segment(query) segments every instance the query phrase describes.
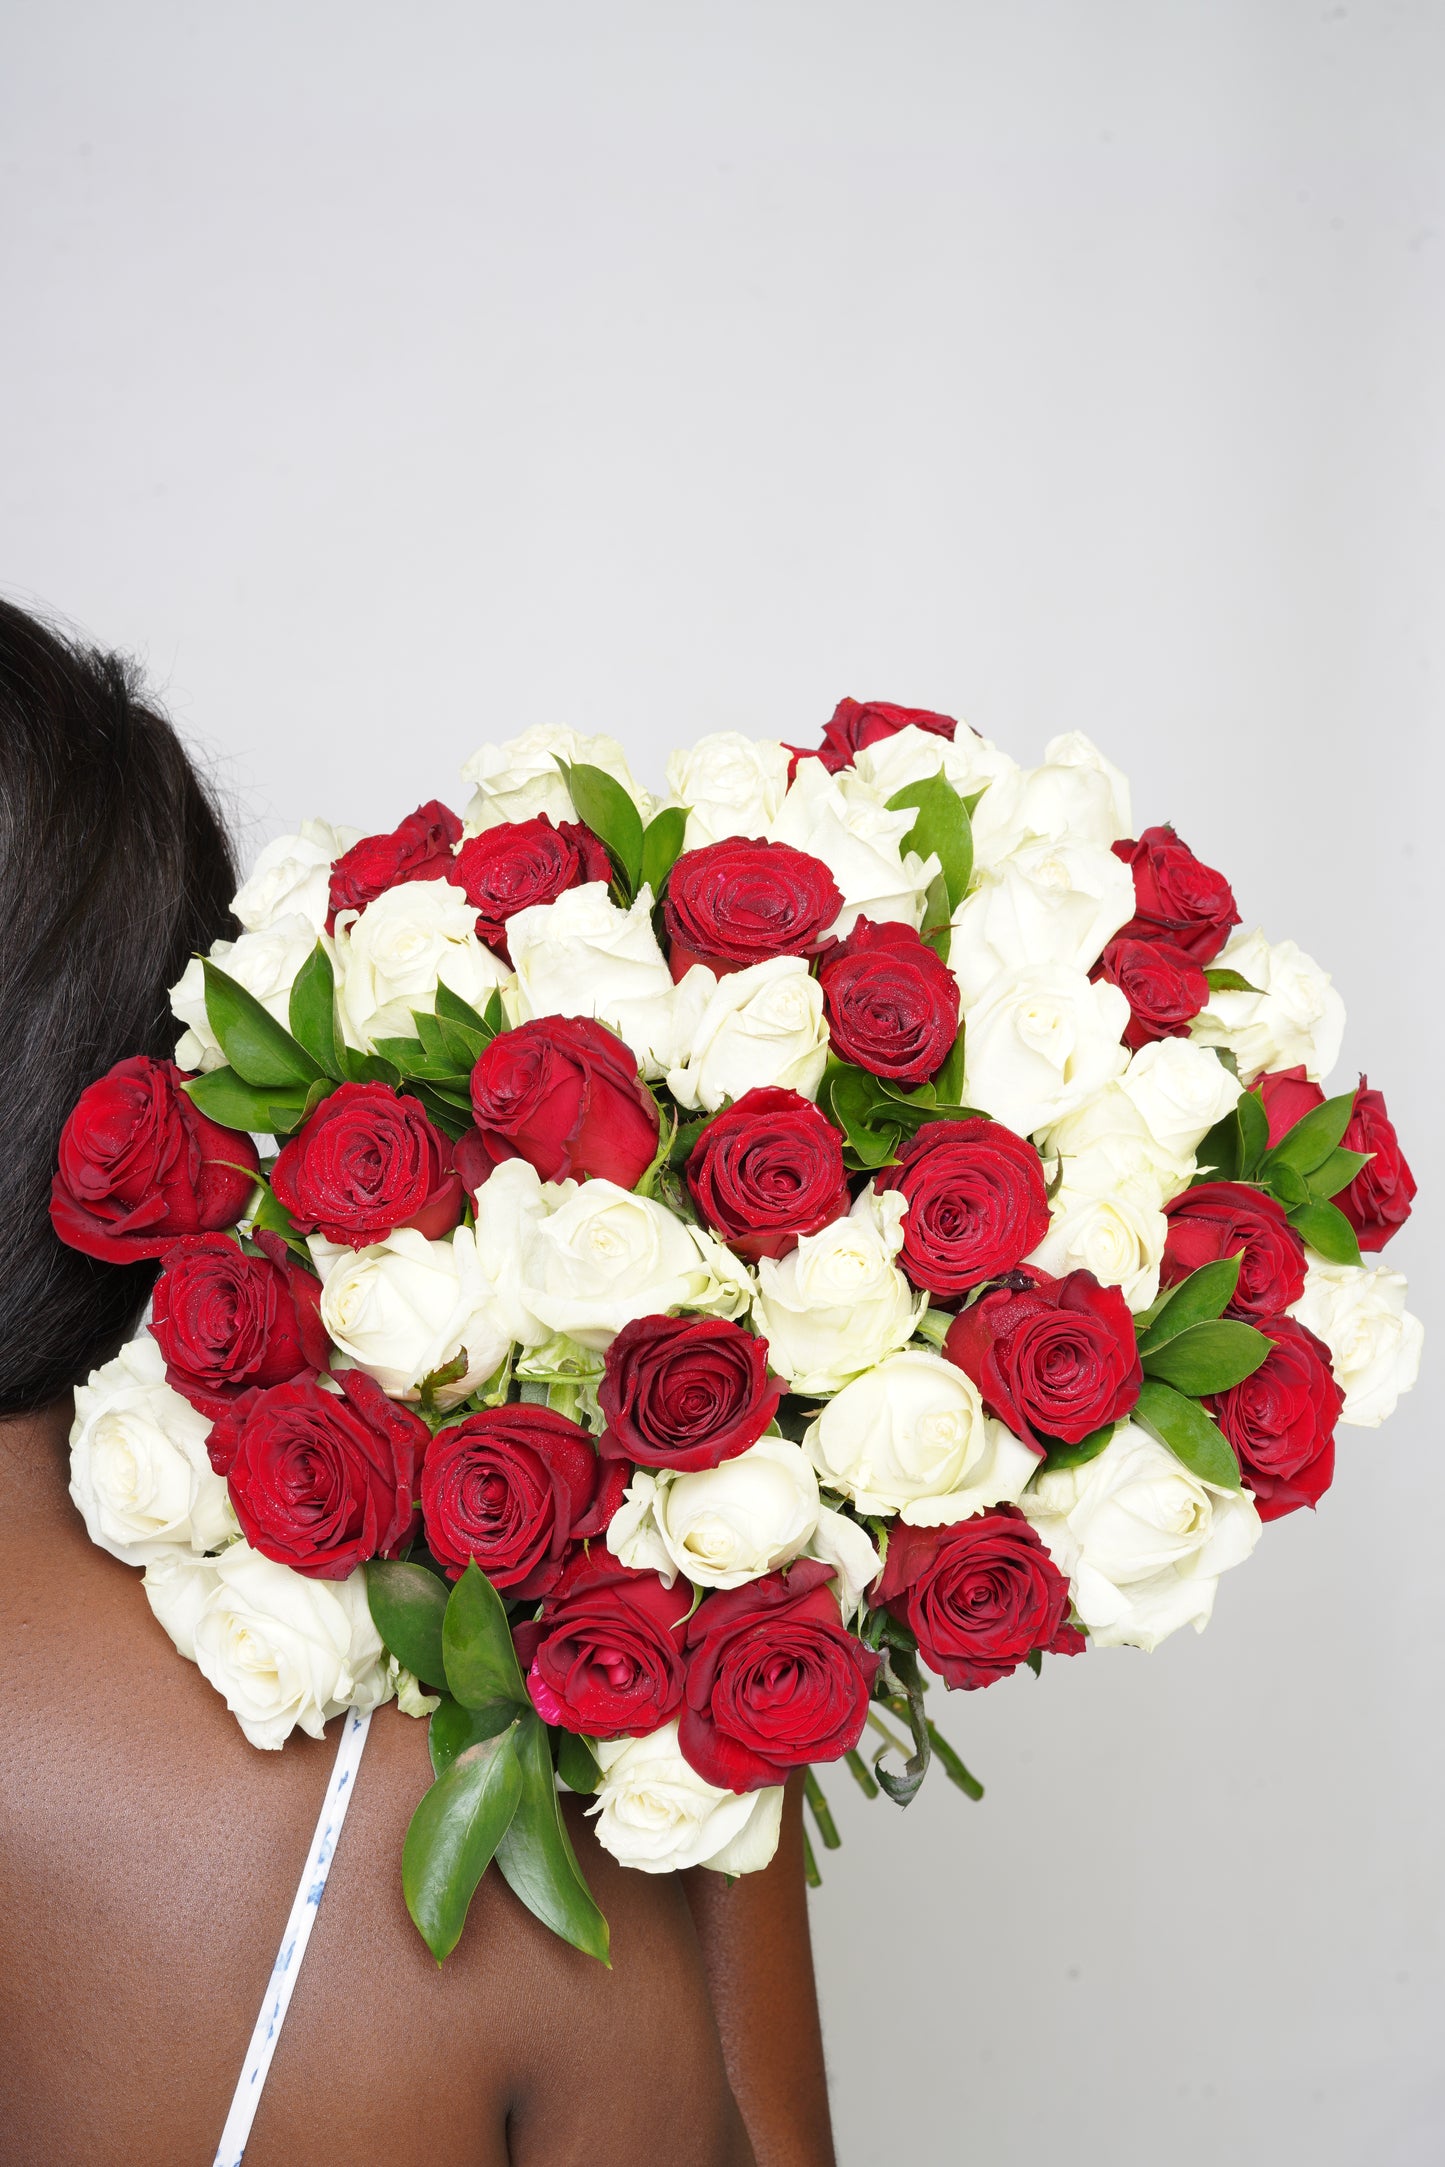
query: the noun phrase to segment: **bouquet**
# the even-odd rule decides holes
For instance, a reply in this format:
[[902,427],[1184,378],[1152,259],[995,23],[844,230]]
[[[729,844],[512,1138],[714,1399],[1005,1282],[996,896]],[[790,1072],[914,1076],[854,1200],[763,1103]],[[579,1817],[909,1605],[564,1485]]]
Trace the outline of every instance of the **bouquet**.
[[671,757],[660,801],[637,784],[616,741],[543,725],[473,757],[464,819],[437,801],[367,838],[317,821],[267,846],[234,904],[242,932],[192,963],[172,994],[182,1032],[174,1063],[128,1059],[84,1092],[62,1135],[51,1212],[60,1237],[93,1257],[160,1265],[146,1325],[76,1393],[71,1492],[94,1541],[139,1569],[155,1616],[262,1748],[390,1698],[429,1723],[435,1781],[416,1806],[401,1866],[411,1916],[442,1959],[490,1862],[554,1931],[605,1961],[608,1935],[558,1812],[558,1784],[588,1797],[600,1842],[631,1868],[754,1871],[773,1855],[786,1779],[802,1770],[820,1834],[837,1840],[815,1770],[842,1760],[867,1792],[907,1804],[935,1760],[971,1798],[981,1789],[926,1709],[929,1688],[981,1689],[1050,1656],[1159,1642],[1210,1617],[1220,1576],[1251,1555],[1267,1522],[1318,1502],[1332,1479],[1337,1424],[1378,1425],[1417,1373],[1421,1332],[1381,1251],[1408,1216],[1415,1185],[1378,1089],[1326,1090],[1344,1019],[1329,977],[1292,943],[1241,930],[1233,889],[1167,825],[1134,830],[1127,781],[1083,735],[1060,736],[1027,768],[944,714],[844,700],[814,750],[723,732]]

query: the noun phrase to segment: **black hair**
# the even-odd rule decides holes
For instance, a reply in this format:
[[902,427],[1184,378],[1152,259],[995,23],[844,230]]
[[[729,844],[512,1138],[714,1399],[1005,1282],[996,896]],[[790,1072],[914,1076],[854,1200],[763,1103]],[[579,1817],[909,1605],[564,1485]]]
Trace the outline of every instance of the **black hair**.
[[157,1271],[155,1265],[96,1262],[63,1245],[52,1231],[47,1205],[60,1130],[83,1087],[129,1055],[170,1056],[177,1038],[167,993],[193,953],[234,930],[229,907],[237,885],[232,845],[212,794],[128,659],[87,648],[0,599],[0,1133],[0,1417],[42,1408],[114,1353],[138,1319]]

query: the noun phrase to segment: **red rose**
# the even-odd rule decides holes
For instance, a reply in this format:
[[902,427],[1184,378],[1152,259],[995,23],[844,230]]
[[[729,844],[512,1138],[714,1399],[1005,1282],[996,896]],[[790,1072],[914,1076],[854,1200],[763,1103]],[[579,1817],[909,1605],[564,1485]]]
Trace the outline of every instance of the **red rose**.
[[585,1018],[547,1017],[499,1034],[478,1058],[471,1079],[472,1107],[482,1146],[500,1157],[505,1149],[530,1161],[544,1181],[603,1177],[631,1190],[657,1154],[660,1122],[656,1103],[639,1077],[636,1058],[620,1038],[600,1024]]
[[510,963],[506,924],[521,909],[552,903],[565,891],[582,884],[612,881],[612,867],[606,849],[590,829],[579,823],[555,824],[544,814],[523,822],[500,824],[466,840],[455,855],[449,875],[478,911],[476,930],[479,938]]
[[812,956],[824,946],[827,931],[843,910],[843,899],[826,864],[786,843],[733,838],[682,854],[671,869],[663,911],[672,975],[678,981],[695,962],[706,963],[720,976],[781,955]]
[[1315,1335],[1292,1318],[1280,1316],[1263,1321],[1259,1327],[1275,1345],[1260,1367],[1230,1391],[1205,1400],[1239,1459],[1244,1485],[1253,1492],[1261,1518],[1269,1521],[1306,1505],[1313,1507],[1331,1482],[1334,1469],[1334,1432],[1344,1397],[1332,1374],[1328,1350]]
[[382,1240],[399,1227],[413,1228],[430,1239],[440,1239],[457,1224],[463,1209],[462,1185],[450,1142],[435,1129],[417,1100],[384,1084],[344,1082],[330,1093],[299,1131],[283,1145],[270,1178],[276,1197],[302,1234],[318,1231],[329,1241],[359,1249]]
[[669,1721],[681,1707],[685,1674],[682,1627],[694,1600],[691,1586],[680,1577],[669,1590],[657,1574],[626,1569],[600,1547],[575,1555],[537,1622],[518,1624],[513,1635],[533,1703],[546,1722],[598,1739],[649,1734]]
[[1129,1002],[1131,1013],[1122,1042],[1133,1051],[1158,1039],[1187,1036],[1189,1021],[1206,1006],[1210,988],[1203,968],[1185,951],[1168,941],[1119,936],[1109,943],[1091,976],[1119,987]]
[[1207,1262],[1241,1253],[1238,1286],[1224,1314],[1256,1323],[1286,1310],[1304,1292],[1305,1244],[1289,1222],[1283,1207],[1270,1195],[1224,1180],[1202,1184],[1184,1192],[1164,1208],[1170,1223],[1161,1268],[1163,1285],[1174,1285]]
[[1120,938],[1164,939],[1186,952],[1200,967],[1210,962],[1222,948],[1231,928],[1241,921],[1232,890],[1224,876],[1201,862],[1168,825],[1147,828],[1137,841],[1119,841],[1112,846],[1116,855],[1132,867],[1135,889],[1135,916],[1121,929]]
[[229,1227],[241,1217],[253,1192],[260,1161],[250,1137],[205,1118],[182,1087],[182,1073],[171,1063],[139,1056],[123,1061],[83,1091],[62,1130],[49,1210],[55,1232],[64,1243],[94,1258],[121,1263],[160,1257],[182,1236]]
[[900,1151],[897,1163],[881,1176],[878,1187],[898,1190],[908,1200],[899,1264],[911,1283],[945,1302],[954,1301],[973,1287],[1012,1269],[1043,1240],[1049,1225],[1049,1207],[1040,1158],[1032,1144],[998,1122],[979,1118],[962,1121],[926,1123]]
[[871,1591],[871,1600],[913,1631],[921,1657],[951,1688],[978,1689],[1010,1674],[1034,1651],[1074,1654],[1084,1650],[1084,1635],[1067,1624],[1069,1585],[1031,1525],[1012,1507],[999,1507],[962,1522],[932,1529],[891,1524],[885,1569]]
[[938,712],[904,707],[888,702],[860,702],[846,698],[839,702],[824,732],[817,756],[832,773],[851,764],[859,750],[891,737],[908,725],[952,741],[959,726],[955,719]]
[[783,1256],[803,1235],[813,1233],[847,1213],[851,1206],[840,1136],[811,1102],[783,1087],[751,1089],[706,1125],[686,1162],[687,1184],[701,1216],[739,1256],[751,1262]]
[[869,1072],[908,1086],[922,1083],[943,1065],[957,1036],[960,1004],[958,984],[949,969],[911,927],[900,923],[873,924],[863,917],[845,941],[832,951],[818,972],[834,1052]]
[[502,1161],[521,1156],[511,1145],[494,1132],[484,1136],[473,1126],[464,1131],[453,1145],[455,1163],[464,1188],[474,1199],[478,1190]]
[[881,1659],[845,1629],[829,1583],[833,1568],[804,1558],[785,1570],[706,1597],[686,1626],[688,1665],[685,1705],[679,1723],[679,1747],[690,1765],[709,1782],[740,1793],[783,1783],[794,1768],[838,1758],[856,1746],[867,1717],[871,1685]]
[[320,1282],[277,1242],[278,1256],[249,1256],[225,1233],[187,1237],[168,1251],[154,1290],[151,1330],[166,1362],[168,1383],[212,1417],[246,1390],[269,1387],[329,1366],[330,1342],[319,1315]]
[[610,1459],[689,1472],[710,1468],[747,1450],[764,1433],[776,1412],[782,1388],[767,1381],[767,1343],[724,1319],[657,1315],[627,1323],[607,1349],[599,1400],[608,1425],[597,1450]]
[[[1332,1200],[1354,1227],[1362,1250],[1379,1252],[1409,1216],[1417,1186],[1380,1092],[1371,1089],[1362,1075],[1352,1113],[1341,1140],[1343,1148],[1371,1154],[1370,1162]],[[1261,1099],[1269,1123],[1269,1146],[1274,1147],[1303,1116],[1324,1102],[1325,1094],[1301,1066],[1260,1076],[1253,1088]]]
[[332,865],[326,931],[333,932],[337,914],[344,910],[363,911],[371,901],[398,885],[414,881],[453,878],[453,846],[461,839],[462,825],[458,817],[439,801],[430,801],[405,818],[393,832],[362,838]]
[[427,1452],[421,1480],[420,1497],[428,1549],[454,1580],[472,1558],[495,1586],[516,1598],[535,1599],[556,1584],[572,1541],[600,1532],[605,1523],[594,1516],[603,1496],[603,1472],[588,1433],[577,1424],[540,1405],[522,1404],[483,1409],[438,1432]]
[[1324,1102],[1325,1094],[1318,1084],[1310,1080],[1302,1063],[1287,1070],[1263,1074],[1251,1087],[1261,1100],[1268,1122],[1268,1143],[1271,1148],[1307,1113]]
[[1137,1400],[1143,1377],[1132,1316],[1119,1289],[1101,1286],[1091,1273],[1078,1269],[1057,1280],[1033,1270],[1020,1270],[956,1318],[945,1339],[944,1354],[975,1380],[986,1405],[1016,1436],[1043,1451],[1051,1438],[1076,1444],[1095,1429],[1124,1418]]
[[227,1476],[231,1499],[245,1537],[255,1549],[311,1578],[342,1579],[372,1556],[392,1556],[412,1537],[416,1473],[428,1443],[428,1430],[415,1414],[391,1401],[364,1371],[352,1369],[336,1373],[339,1395],[307,1377],[246,1395],[214,1424],[208,1444],[213,1466]]

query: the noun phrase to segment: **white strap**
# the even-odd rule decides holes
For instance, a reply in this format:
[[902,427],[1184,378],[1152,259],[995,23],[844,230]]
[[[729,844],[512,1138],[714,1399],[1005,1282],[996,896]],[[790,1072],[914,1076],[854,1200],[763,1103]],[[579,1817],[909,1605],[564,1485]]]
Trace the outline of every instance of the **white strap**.
[[213,2167],[239,2167],[325,1887],[337,1842],[354,1787],[354,1779],[369,1730],[371,1713],[352,1710],[346,1716],[337,1753],[309,1852],[218,2147]]

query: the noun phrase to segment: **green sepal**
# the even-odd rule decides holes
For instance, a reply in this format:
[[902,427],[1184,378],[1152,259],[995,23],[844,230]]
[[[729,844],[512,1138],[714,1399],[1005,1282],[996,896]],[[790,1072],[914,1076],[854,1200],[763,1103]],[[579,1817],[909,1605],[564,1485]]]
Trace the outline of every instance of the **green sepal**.
[[452,1589],[443,1622],[442,1639],[446,1686],[463,1706],[475,1710],[502,1703],[528,1711],[531,1706],[514,1648],[506,1610],[498,1593],[472,1559]]
[[1272,1341],[1249,1324],[1223,1318],[1196,1323],[1150,1350],[1143,1358],[1144,1374],[1194,1398],[1229,1391],[1260,1367],[1271,1351]]
[[643,823],[637,807],[623,786],[606,771],[585,763],[570,764],[558,759],[557,764],[562,772],[579,818],[607,848],[630,895],[635,893],[640,883],[644,837]]
[[560,1811],[546,1727],[534,1713],[522,1716],[516,1736],[522,1776],[522,1798],[496,1854],[498,1867],[516,1895],[546,1926],[578,1949],[609,1965],[609,1927],[590,1891],[575,1854]]
[[962,798],[941,772],[903,787],[886,802],[889,810],[917,809],[915,824],[900,841],[900,851],[914,850],[925,859],[931,854],[938,855],[948,899],[950,919],[967,893],[973,865],[973,845],[970,818]]
[[1200,1404],[1159,1380],[1145,1379],[1132,1416],[1166,1446],[1196,1478],[1223,1489],[1238,1490],[1241,1486],[1239,1466],[1226,1438]]
[[[1138,1344],[1141,1357],[1195,1325],[1220,1317],[1235,1293],[1243,1257],[1243,1250],[1232,1256],[1218,1258],[1192,1272],[1160,1298],[1146,1329],[1139,1331]],[[1136,1332],[1144,1321],[1136,1318]]]
[[365,1568],[368,1601],[372,1619],[386,1648],[425,1685],[445,1690],[447,1682],[443,1651],[443,1622],[448,1602],[448,1587],[437,1575],[417,1564],[396,1560],[373,1559]]
[[459,1940],[473,1894],[519,1810],[524,1790],[524,1773],[515,1744],[520,1717],[506,1730],[468,1750],[426,1792],[412,1817],[403,1846],[403,1890],[410,1916],[440,1964]]
[[296,1039],[243,987],[208,958],[202,958],[206,1009],[211,1028],[229,1064],[246,1082],[261,1087],[308,1087],[323,1073],[320,1065]]
[[517,1711],[509,1704],[497,1704],[481,1711],[467,1710],[449,1694],[443,1693],[429,1723],[429,1752],[435,1776],[441,1776],[463,1752],[508,1728],[517,1718]]
[[688,807],[670,806],[662,809],[647,826],[642,839],[639,886],[646,885],[650,888],[655,902],[661,900],[672,867],[682,853],[688,816]]
[[1289,1213],[1290,1222],[1308,1245],[1327,1261],[1338,1264],[1360,1266],[1363,1262],[1355,1229],[1336,1205],[1327,1201],[1314,1201]]
[[293,1037],[327,1077],[339,1082],[344,1074],[336,1033],[334,969],[323,942],[319,941],[293,981],[289,1002],[289,1020]]
[[557,1726],[550,1731],[558,1773],[571,1791],[580,1795],[594,1795],[601,1781],[601,1768],[585,1739],[566,1729]]
[[1085,1465],[1100,1454],[1111,1441],[1116,1427],[1115,1423],[1107,1423],[1090,1432],[1082,1440],[1072,1444],[1056,1439],[1048,1439],[1048,1449],[1038,1471],[1043,1474]]

